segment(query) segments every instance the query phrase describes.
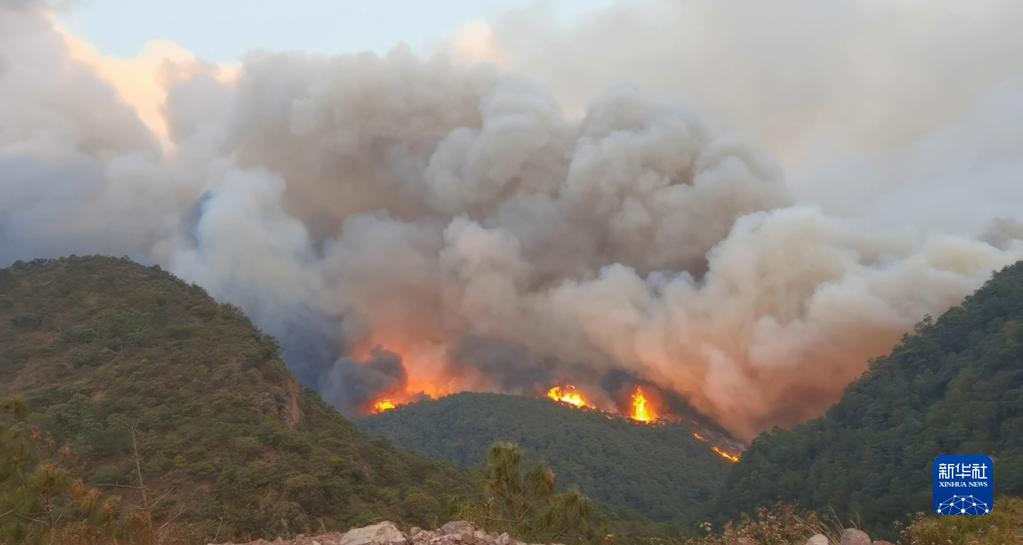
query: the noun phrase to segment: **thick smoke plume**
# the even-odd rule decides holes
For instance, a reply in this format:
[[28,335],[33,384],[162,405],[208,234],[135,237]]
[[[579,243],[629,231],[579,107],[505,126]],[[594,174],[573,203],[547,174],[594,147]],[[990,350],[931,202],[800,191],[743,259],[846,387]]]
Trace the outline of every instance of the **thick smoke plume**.
[[[818,116],[836,110],[825,89],[801,98],[801,79],[785,71],[779,85],[744,86],[746,74],[785,64],[744,41],[704,44],[711,56],[678,49],[664,36],[637,41],[643,69],[670,75],[675,60],[697,79],[688,95],[707,98],[727,118],[729,96],[737,95],[762,109],[736,111],[769,146],[780,129],[796,144],[780,151],[798,176],[789,184],[779,163],[745,138],[672,99],[657,99],[630,86],[611,85],[580,108],[579,91],[558,78],[575,58],[584,77],[605,60],[608,73],[628,73],[628,44],[575,50],[614,20],[642,26],[612,9],[578,29],[535,32],[547,56],[530,79],[513,75],[533,57],[506,37],[528,14],[502,22],[488,38],[498,66],[466,62],[461,40],[428,57],[400,47],[383,56],[254,52],[231,71],[185,57],[158,66],[160,124],[148,123],[95,56],[89,57],[37,6],[18,1],[16,9],[0,7],[0,261],[87,253],[124,254],[161,265],[240,307],[283,344],[287,361],[303,381],[344,411],[359,411],[379,395],[439,395],[465,389],[536,394],[565,379],[609,405],[621,397],[622,376],[675,396],[743,438],[775,424],[789,425],[821,413],[862,370],[926,314],[937,315],[981,284],[994,270],[1023,256],[1017,203],[1023,202],[1023,124],[1023,70],[1017,65],[967,87],[955,73],[950,104],[928,99],[922,120],[891,119],[890,149],[872,149],[865,134],[885,132],[886,123],[839,115],[825,131],[819,118],[805,134],[783,125],[808,119],[800,100],[815,104]],[[847,121],[854,142],[834,153],[815,152],[813,134],[826,136],[829,149]],[[978,17],[1009,29],[1020,22],[1010,2]],[[998,48],[1001,34],[973,24],[979,52]],[[685,81],[651,85],[662,95],[678,97]],[[813,57],[805,65],[830,68],[808,80],[819,84],[837,69]],[[808,48],[790,50],[793,62],[832,51]],[[731,75],[717,84],[724,96],[713,97],[714,76]],[[860,88],[862,103],[881,99]],[[781,87],[798,94],[774,101]],[[887,98],[875,111],[896,112]],[[947,61],[965,64],[969,51]],[[567,114],[552,93],[567,99]]]

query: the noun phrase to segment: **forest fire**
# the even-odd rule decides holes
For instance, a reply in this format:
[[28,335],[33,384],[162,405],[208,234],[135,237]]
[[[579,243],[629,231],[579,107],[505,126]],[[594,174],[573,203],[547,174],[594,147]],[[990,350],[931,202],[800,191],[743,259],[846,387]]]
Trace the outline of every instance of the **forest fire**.
[[[544,396],[552,401],[578,409],[586,409],[603,415],[610,419],[623,418],[636,424],[647,425],[667,425],[680,420],[669,412],[659,390],[649,386],[645,389],[641,386],[635,386],[627,400],[615,409],[604,410],[599,407],[598,403],[571,384],[564,384],[550,387]],[[398,391],[387,397],[379,398],[369,406],[368,414],[380,414],[394,409],[405,404],[432,397],[421,393],[418,398],[411,398]],[[690,435],[694,440],[705,443],[717,455],[731,463],[740,463],[740,454],[730,452],[714,444],[714,437],[708,436],[696,431],[691,431]]]
[[547,397],[553,400],[571,405],[578,408],[582,408],[591,407],[592,405],[586,401],[585,397],[571,385],[567,385],[563,387],[559,386],[552,387],[547,393]]
[[738,463],[740,460],[740,456],[736,454],[731,454],[727,452],[716,446],[713,446],[712,449],[715,453],[733,463]]
[[377,414],[394,409],[397,405],[392,401],[388,399],[382,399],[375,402],[373,405],[371,412],[373,414]]
[[654,408],[644,393],[641,387],[637,386],[631,398],[632,408],[632,412],[630,418],[638,422],[647,423],[654,422],[657,418],[657,414]]

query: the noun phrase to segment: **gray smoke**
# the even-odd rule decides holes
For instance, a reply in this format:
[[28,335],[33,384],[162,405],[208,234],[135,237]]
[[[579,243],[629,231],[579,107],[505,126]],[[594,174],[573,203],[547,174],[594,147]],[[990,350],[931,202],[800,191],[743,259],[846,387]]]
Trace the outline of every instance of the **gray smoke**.
[[[1023,257],[1017,204],[1023,197],[1023,129],[1015,120],[1023,113],[1023,68],[1005,61],[999,76],[984,71],[970,86],[956,78],[947,96],[915,72],[906,76],[909,89],[895,95],[860,84],[833,92],[821,88],[835,74],[857,73],[834,49],[784,45],[787,57],[772,57],[751,37],[720,38],[729,22],[764,34],[795,32],[790,23],[769,31],[732,13],[696,2],[680,21],[716,20],[714,36],[650,33],[663,19],[620,5],[598,13],[580,28],[536,31],[544,60],[528,44],[506,43],[512,29],[544,20],[522,13],[494,29],[507,66],[475,65],[441,52],[427,57],[400,47],[383,56],[260,52],[246,56],[236,82],[217,77],[217,68],[197,61],[163,65],[165,136],[155,135],[109,83],[74,57],[41,8],[0,9],[0,264],[71,253],[124,254],[161,265],[245,310],[260,326],[281,340],[289,366],[339,408],[356,412],[381,395],[436,395],[468,389],[536,393],[567,379],[609,407],[620,400],[626,380],[655,386],[669,398],[680,399],[743,438],[774,424],[790,425],[821,413],[861,371],[925,314],[937,315],[982,283],[996,269]],[[587,91],[607,87],[580,107],[580,88],[564,89],[573,65],[582,76],[628,74],[665,96],[689,95],[742,122],[784,158],[798,157],[794,184],[765,150],[678,102],[581,76]],[[980,16],[989,26],[970,20],[953,66],[1002,47],[1007,35],[987,27],[1019,24],[1014,2]],[[882,112],[872,125],[835,96]],[[896,106],[927,90],[925,104],[902,118]],[[796,30],[809,29],[824,15],[809,7]],[[883,147],[868,146],[891,126],[897,134]],[[835,142],[848,122],[851,143],[835,152]],[[665,2],[649,2],[650,13],[676,14]],[[875,31],[887,39],[907,30],[883,25]],[[938,74],[929,58],[919,71]],[[809,37],[830,45],[828,32]]]
[[371,350],[370,357],[367,361],[357,361],[345,356],[338,359],[328,374],[327,386],[325,389],[326,401],[339,405],[346,409],[366,411],[371,408],[373,402],[379,398],[402,394],[407,386],[407,373],[398,354],[376,347]]

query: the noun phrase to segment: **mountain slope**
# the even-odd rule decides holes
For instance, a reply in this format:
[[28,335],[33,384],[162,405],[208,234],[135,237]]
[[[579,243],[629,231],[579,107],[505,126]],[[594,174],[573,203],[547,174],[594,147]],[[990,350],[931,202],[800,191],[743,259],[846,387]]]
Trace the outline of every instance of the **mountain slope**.
[[1023,495],[1023,261],[1001,271],[973,295],[935,321],[927,318],[887,356],[874,361],[866,374],[848,388],[839,402],[823,417],[790,431],[774,430],[755,439],[723,489],[718,512],[732,515],[778,500],[795,501],[813,510],[832,506],[841,517],[860,516],[865,524],[879,528],[909,512],[930,510],[931,462],[936,455],[947,453],[986,453],[994,458],[997,494]]
[[285,533],[325,527],[342,528],[383,518],[418,524],[436,524],[447,514],[446,498],[471,488],[459,472],[366,437],[316,395],[301,388],[282,363],[274,340],[258,331],[236,308],[215,303],[200,287],[189,286],[157,268],[146,268],[123,258],[73,257],[20,263],[0,271],[0,397],[15,395],[24,398],[37,416],[33,422],[67,445],[81,458],[87,483],[124,496],[128,504],[139,501],[131,452],[132,428],[136,428],[144,478],[151,498],[161,498],[156,514],[190,529],[198,537],[230,538]]
[[429,456],[469,466],[478,464],[491,444],[500,440],[518,443],[529,460],[546,462],[557,475],[561,486],[577,486],[583,493],[608,505],[630,509],[658,521],[691,522],[688,515],[712,498],[731,463],[712,452],[708,443],[694,440],[692,428],[680,425],[641,425],[594,411],[582,411],[543,399],[487,393],[462,393],[431,401],[419,402],[355,421],[362,429]]

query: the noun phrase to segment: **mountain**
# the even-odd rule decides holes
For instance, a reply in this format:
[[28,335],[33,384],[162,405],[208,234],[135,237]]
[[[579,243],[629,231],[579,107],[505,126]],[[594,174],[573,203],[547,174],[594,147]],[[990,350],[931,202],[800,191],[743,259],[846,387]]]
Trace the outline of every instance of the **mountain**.
[[[461,393],[439,399],[419,402],[356,420],[359,428],[431,457],[470,467],[479,464],[491,444],[501,441],[517,443],[531,462],[545,462],[555,473],[561,486],[577,486],[581,492],[607,505],[633,510],[657,521],[684,523],[694,522],[688,517],[713,498],[732,463],[710,450],[716,440],[726,445],[729,439],[701,428],[684,425],[644,425],[597,411],[581,410],[545,399],[488,393]],[[693,432],[704,434],[711,442],[696,440]]]
[[133,429],[144,482],[155,514],[190,531],[197,543],[203,538],[227,539],[292,533],[323,528],[341,528],[386,519],[421,525],[442,523],[448,512],[447,498],[478,487],[460,472],[367,437],[309,390],[303,390],[283,364],[275,341],[257,330],[237,308],[216,303],[201,288],[188,285],[156,267],[145,267],[124,259],[100,257],[73,257],[16,264],[0,271],[0,398],[18,395],[35,415],[29,420],[76,454],[84,481],[108,494],[121,495],[126,506],[141,502],[133,455]]
[[983,287],[935,321],[927,317],[886,356],[875,360],[860,379],[848,387],[840,401],[822,417],[791,430],[773,430],[755,439],[723,487],[716,511],[726,517],[780,500],[793,501],[812,509],[833,508],[841,518],[859,518],[863,524],[877,528],[902,518],[907,512],[930,511],[931,463],[938,454],[987,454],[993,457],[996,494],[1023,495],[1023,261],[996,273]]
[[[878,359],[825,416],[793,430],[775,430],[758,437],[735,465],[710,450],[716,444],[735,449],[729,438],[697,424],[643,425],[597,411],[575,409],[549,400],[494,394],[466,393],[400,407],[351,423],[299,385],[285,367],[275,342],[255,328],[235,307],[215,303],[200,287],[189,286],[160,269],[109,257],[73,257],[16,264],[0,271],[0,399],[17,395],[28,408],[27,423],[45,431],[44,436],[5,415],[26,413],[21,403],[0,403],[0,458],[21,448],[11,438],[40,451],[32,468],[65,467],[89,486],[119,497],[131,509],[143,502],[138,475],[142,475],[154,517],[177,525],[196,543],[346,528],[387,519],[406,525],[437,526],[455,509],[486,516],[489,503],[474,505],[454,501],[477,496],[483,482],[507,471],[468,472],[392,447],[382,436],[418,452],[466,466],[478,466],[494,442],[519,443],[527,464],[546,462],[557,476],[529,470],[530,478],[563,490],[575,487],[600,502],[678,525],[734,517],[780,500],[854,519],[883,536],[894,520],[929,507],[931,459],[940,453],[985,453],[994,457],[996,491],[1001,495],[1023,495],[1023,263],[1004,269],[964,303],[935,320],[925,319],[886,357]],[[92,492],[71,482],[64,484],[64,508],[84,511]],[[620,527],[644,525],[661,532],[643,518],[609,516],[596,506],[598,516]],[[0,459],[0,505],[13,499],[6,481],[10,460]],[[579,498],[547,494],[544,510],[552,506],[586,506]],[[49,437],[70,450],[48,448]]]

